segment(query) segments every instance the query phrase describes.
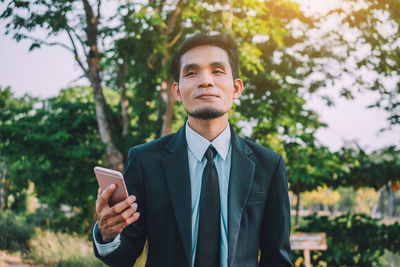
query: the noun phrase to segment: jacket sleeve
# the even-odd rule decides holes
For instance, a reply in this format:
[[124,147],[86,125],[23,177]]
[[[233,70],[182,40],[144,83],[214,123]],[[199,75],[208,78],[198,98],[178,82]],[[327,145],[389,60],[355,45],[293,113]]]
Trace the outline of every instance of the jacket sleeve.
[[130,148],[128,155],[128,158],[125,164],[124,177],[129,195],[134,195],[136,198],[136,202],[138,205],[138,212],[141,214],[138,220],[125,228],[120,235],[121,241],[120,246],[110,254],[104,257],[100,256],[94,243],[94,252],[97,257],[109,266],[115,266],[122,267],[127,266],[131,267],[142,252],[147,236],[146,218],[144,181],[141,167],[140,160],[134,148]]
[[98,226],[98,222],[97,221],[93,229],[93,240],[94,244],[93,244],[99,254],[100,255],[104,257],[110,254],[119,247],[120,243],[120,235],[119,235],[112,241],[108,243],[102,244],[100,243]]
[[280,267],[292,267],[290,241],[289,241],[291,221],[289,197],[288,196],[288,185],[287,176],[283,159],[279,156],[272,179],[264,215],[262,225],[260,240],[260,246],[261,254],[259,266]]

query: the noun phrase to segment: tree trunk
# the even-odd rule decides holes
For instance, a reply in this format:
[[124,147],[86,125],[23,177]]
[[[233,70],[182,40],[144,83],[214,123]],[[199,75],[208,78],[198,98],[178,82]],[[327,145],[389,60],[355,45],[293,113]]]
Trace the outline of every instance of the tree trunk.
[[112,138],[110,126],[106,114],[106,106],[103,94],[100,85],[100,81],[96,81],[92,83],[95,102],[96,117],[99,129],[100,136],[102,141],[106,144],[106,150],[107,166],[112,169],[119,170],[123,171],[123,158],[122,153],[118,150],[113,141]]
[[[160,136],[164,136],[171,133],[171,127],[174,114],[175,99],[170,89],[173,81],[171,80],[167,82],[162,82],[161,87],[161,96],[159,100],[159,115],[162,108],[164,99],[163,95],[166,91],[167,96],[165,114],[163,119],[163,123]],[[184,2],[183,0],[179,0],[175,7],[175,9],[170,17],[166,28],[161,29],[162,34],[166,40],[170,39],[170,42],[165,44],[165,51],[161,60],[161,66],[164,68],[170,56],[167,49],[177,42],[180,36],[180,32],[170,38],[177,23],[178,23],[179,17],[182,11],[182,7]],[[159,11],[160,13],[164,4],[160,4]]]
[[227,14],[227,18],[225,24],[225,30],[230,33],[232,33],[233,14],[233,0],[229,0],[228,2],[229,6],[229,9]]
[[120,88],[121,94],[121,104],[120,102],[122,121],[122,137],[126,137],[129,132],[130,126],[130,121],[129,116],[127,111],[129,104],[128,97],[127,99],[126,92],[126,80],[129,68],[129,57],[125,55],[123,57],[123,63],[119,65],[118,82],[118,87]]
[[106,144],[106,150],[107,166],[112,169],[121,170],[123,169],[123,157],[121,152],[117,148],[113,141],[109,122],[106,113],[106,102],[102,91],[100,74],[99,55],[97,41],[98,32],[97,25],[97,19],[94,15],[92,8],[87,0],[83,0],[84,8],[85,9],[87,26],[85,30],[87,35],[87,43],[89,47],[89,52],[87,57],[88,69],[88,74],[93,90],[97,123],[98,123],[99,131],[102,142]]
[[296,230],[299,226],[299,215],[300,199],[300,192],[297,192],[295,193],[296,197],[296,206],[295,221],[295,228]]
[[130,123],[129,116],[127,111],[129,104],[128,97],[127,99],[126,92],[126,86],[124,85],[121,89],[121,106],[122,126],[122,137],[126,137],[129,132],[130,127]]
[[2,168],[1,172],[0,173],[0,211],[4,211],[6,207],[6,170],[5,165],[4,163],[0,164],[0,165]]
[[394,217],[395,205],[394,203],[395,201],[394,193],[389,185],[387,185],[388,199],[388,208],[387,206],[388,211],[388,215],[389,219],[393,218]]
[[[175,98],[171,90],[172,81],[167,82],[169,83],[164,83],[166,84],[167,100],[167,105],[165,113],[165,117],[164,117],[162,129],[161,136],[164,136],[172,132],[171,131],[172,122],[174,114]],[[164,88],[161,89],[164,90]]]

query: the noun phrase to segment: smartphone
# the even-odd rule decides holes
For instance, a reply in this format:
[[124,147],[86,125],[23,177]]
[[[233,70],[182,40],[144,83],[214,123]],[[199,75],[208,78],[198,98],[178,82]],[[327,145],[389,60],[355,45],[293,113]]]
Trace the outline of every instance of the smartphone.
[[99,185],[103,192],[109,185],[110,185],[114,183],[116,185],[116,189],[111,196],[109,200],[109,205],[110,207],[124,200],[129,196],[126,187],[123,176],[121,172],[101,167],[97,166],[94,169],[95,174]]

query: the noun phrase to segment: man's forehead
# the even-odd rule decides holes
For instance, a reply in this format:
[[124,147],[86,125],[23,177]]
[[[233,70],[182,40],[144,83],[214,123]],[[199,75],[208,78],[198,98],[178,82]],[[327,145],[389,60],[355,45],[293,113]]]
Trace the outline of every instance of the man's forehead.
[[229,66],[229,57],[226,51],[220,47],[208,45],[204,45],[200,46],[197,46],[189,50],[182,55],[181,60],[181,68],[187,65],[209,65],[218,63],[219,65],[223,64]]

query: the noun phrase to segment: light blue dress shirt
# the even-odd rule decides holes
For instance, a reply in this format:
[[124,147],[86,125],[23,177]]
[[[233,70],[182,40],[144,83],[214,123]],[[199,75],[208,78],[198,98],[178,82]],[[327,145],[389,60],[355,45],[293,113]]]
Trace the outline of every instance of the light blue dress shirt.
[[[192,224],[192,266],[194,266],[197,244],[199,216],[199,207],[201,188],[202,176],[207,160],[204,156],[205,152],[210,145],[214,146],[218,154],[215,156],[214,161],[217,171],[219,180],[221,213],[221,249],[220,253],[221,257],[221,267],[227,267],[228,251],[228,199],[228,189],[231,164],[231,134],[229,124],[224,131],[211,142],[206,139],[197,133],[186,123],[185,132],[186,130],[186,138],[188,149],[188,159],[190,179],[191,189],[191,197],[192,201],[191,206],[192,216],[191,220]],[[98,229],[96,222],[93,232],[93,236],[95,244],[100,255],[104,257],[110,254],[117,249],[121,242],[119,234],[112,242],[105,244],[100,244],[96,238]]]
[[192,265],[194,265],[197,245],[198,228],[199,218],[199,206],[201,190],[202,176],[207,160],[204,156],[207,149],[210,145],[213,145],[218,153],[214,158],[214,162],[218,173],[220,193],[221,219],[221,267],[227,267],[228,251],[228,218],[227,207],[229,178],[231,163],[231,134],[229,124],[224,131],[211,142],[210,142],[190,128],[188,124],[186,124],[186,136],[188,148],[188,155],[190,178],[191,185],[192,209]]

